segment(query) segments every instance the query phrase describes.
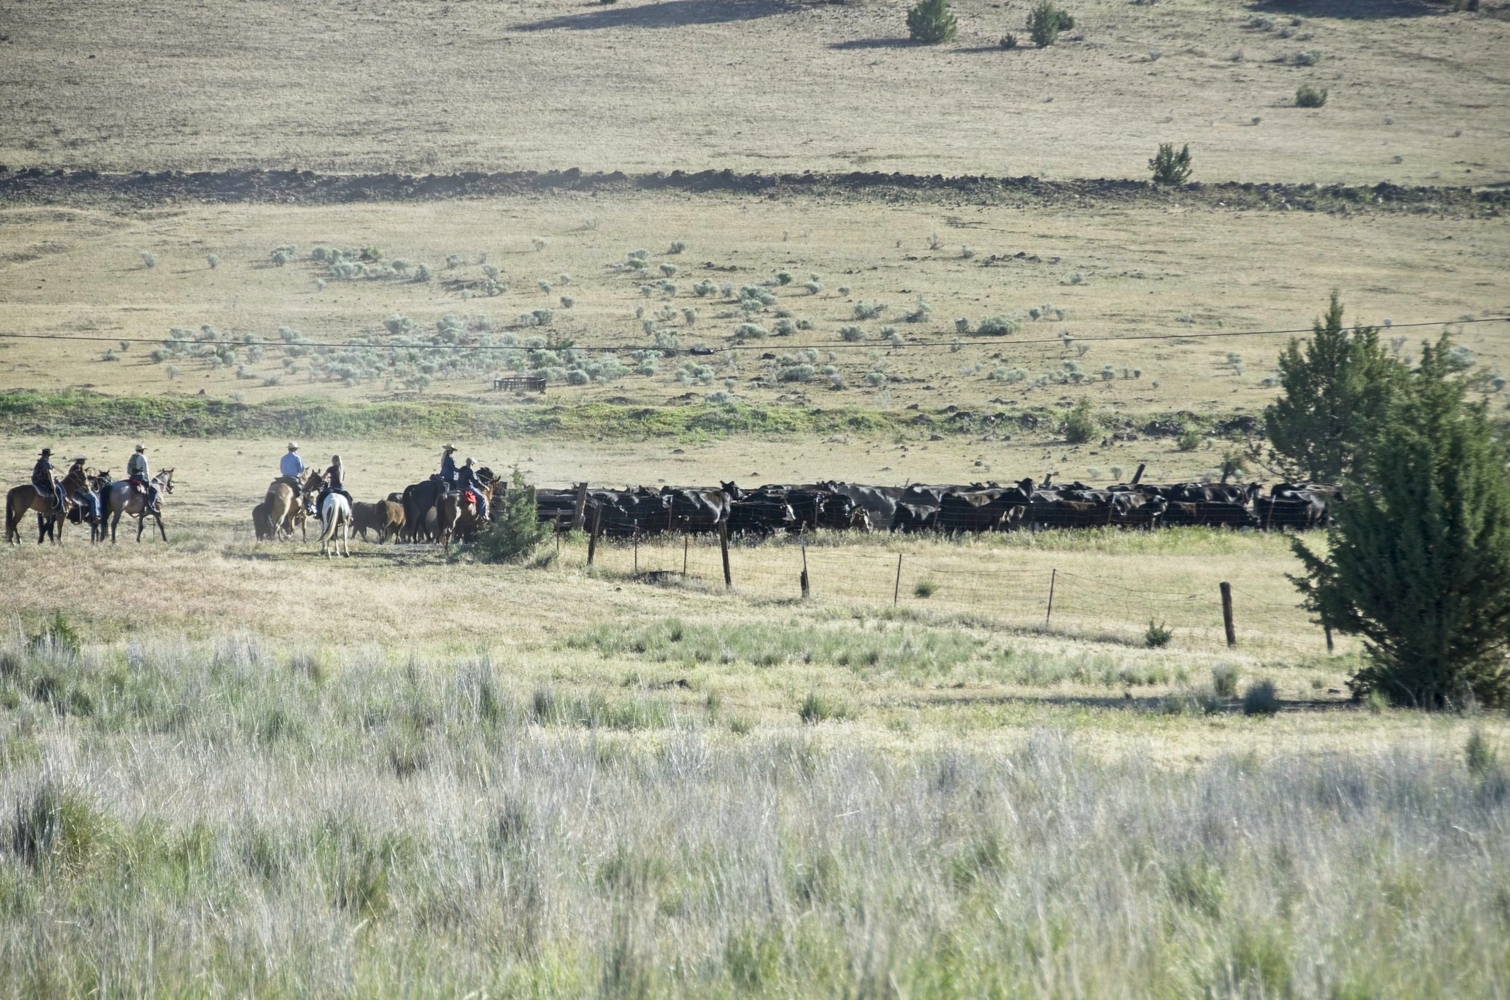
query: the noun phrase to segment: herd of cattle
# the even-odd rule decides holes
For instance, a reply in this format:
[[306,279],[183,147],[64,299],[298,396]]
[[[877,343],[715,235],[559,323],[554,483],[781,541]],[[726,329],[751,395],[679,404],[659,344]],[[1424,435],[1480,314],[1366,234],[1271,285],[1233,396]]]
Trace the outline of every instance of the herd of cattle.
[[747,492],[728,482],[717,488],[681,488],[601,490],[537,490],[536,501],[540,519],[564,526],[576,521],[580,502],[582,526],[610,536],[650,535],[668,531],[699,533],[726,529],[730,535],[760,536],[816,528],[958,533],[1049,528],[1205,526],[1260,529],[1310,529],[1326,524],[1329,504],[1342,499],[1337,487],[1311,483],[1280,483],[1266,491],[1259,485],[1185,483],[1165,486],[1137,483],[1095,488],[1079,483],[1051,485],[1026,479],[1017,484],[921,485],[886,487],[834,482],[799,485],[767,485]]

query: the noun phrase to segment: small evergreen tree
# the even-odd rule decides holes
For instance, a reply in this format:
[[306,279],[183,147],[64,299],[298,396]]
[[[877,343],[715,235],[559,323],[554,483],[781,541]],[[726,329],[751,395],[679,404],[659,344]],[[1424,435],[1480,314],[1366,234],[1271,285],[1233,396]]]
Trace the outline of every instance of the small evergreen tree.
[[502,516],[488,523],[479,534],[475,546],[475,552],[479,560],[490,563],[519,561],[527,557],[549,534],[551,528],[539,522],[537,507],[532,493],[525,483],[521,469],[516,465],[512,468],[510,484],[504,496]]
[[920,0],[917,4],[908,11],[907,22],[910,34],[913,40],[926,44],[936,44],[952,40],[957,36],[957,23],[955,17],[949,8],[947,0]]
[[1272,447],[1271,460],[1288,477],[1336,484],[1354,472],[1360,455],[1405,371],[1380,345],[1377,328],[1355,325],[1351,332],[1343,328],[1343,305],[1334,289],[1326,316],[1314,322],[1312,338],[1303,345],[1293,338],[1278,360],[1282,397],[1265,409],[1265,423]]
[[1188,145],[1184,145],[1179,153],[1175,152],[1172,143],[1161,143],[1155,157],[1150,159],[1149,167],[1153,173],[1154,184],[1176,186],[1184,184],[1188,179],[1191,172],[1192,160]]
[[1335,506],[1326,557],[1318,556],[1297,539],[1293,545],[1305,568],[1305,577],[1295,579],[1309,608],[1325,626],[1364,638],[1368,661],[1348,682],[1358,697],[1378,692],[1394,703],[1429,708],[1460,706],[1471,701],[1496,707],[1510,703],[1510,486],[1504,445],[1496,438],[1483,406],[1465,402],[1466,386],[1445,334],[1436,346],[1425,346],[1420,366],[1399,386],[1370,446],[1363,452],[1357,477],[1347,480],[1347,501]]
[[1073,18],[1065,11],[1059,8],[1050,0],[1041,0],[1030,12],[1027,23],[1027,28],[1032,39],[1039,48],[1051,47],[1055,43],[1060,32],[1072,28],[1074,24]]

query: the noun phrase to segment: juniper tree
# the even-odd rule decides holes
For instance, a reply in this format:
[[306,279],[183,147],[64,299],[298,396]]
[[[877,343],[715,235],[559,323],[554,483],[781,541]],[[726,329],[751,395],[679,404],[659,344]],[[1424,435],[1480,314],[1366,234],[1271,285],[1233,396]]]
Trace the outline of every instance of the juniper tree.
[[1277,361],[1283,395],[1265,410],[1265,423],[1272,447],[1271,460],[1289,478],[1336,483],[1354,472],[1360,455],[1406,371],[1379,342],[1377,328],[1355,324],[1351,332],[1343,327],[1343,304],[1334,290],[1326,316],[1315,321],[1311,338],[1303,344],[1294,338]]
[[1348,683],[1359,697],[1378,692],[1394,703],[1429,708],[1460,706],[1474,701],[1490,707],[1510,703],[1510,484],[1505,448],[1487,417],[1485,405],[1466,402],[1467,387],[1445,334],[1436,346],[1424,345],[1419,367],[1399,383],[1345,487],[1347,502],[1335,505],[1324,558],[1296,539],[1294,547],[1305,568],[1305,577],[1295,578],[1309,608],[1325,626],[1363,638],[1368,659]]
[[1187,144],[1183,146],[1180,152],[1176,153],[1172,143],[1161,143],[1155,156],[1149,160],[1149,167],[1153,174],[1154,184],[1176,186],[1184,184],[1188,180],[1192,167],[1192,158]]
[[935,44],[953,40],[957,33],[957,22],[946,0],[920,0],[917,4],[908,11],[907,22],[910,34],[913,40],[926,44]]

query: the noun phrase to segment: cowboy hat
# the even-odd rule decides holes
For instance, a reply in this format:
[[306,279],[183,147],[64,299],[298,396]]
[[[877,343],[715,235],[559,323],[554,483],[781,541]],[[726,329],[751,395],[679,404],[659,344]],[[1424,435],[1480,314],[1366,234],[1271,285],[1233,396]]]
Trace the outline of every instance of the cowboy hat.
[[50,456],[52,452],[50,448],[44,448],[40,450],[42,456]]
[[453,444],[447,444],[443,446],[443,451],[448,453],[453,452],[457,450]]
[[473,458],[469,456],[465,458],[464,465],[470,466],[474,462]]
[[87,461],[87,457],[82,455],[75,455],[71,460],[72,462],[77,463],[82,463]]
[[144,452],[146,449],[143,444],[138,443],[135,447],[135,452]]
[[290,441],[287,446],[287,451],[297,451],[299,446],[296,442]]

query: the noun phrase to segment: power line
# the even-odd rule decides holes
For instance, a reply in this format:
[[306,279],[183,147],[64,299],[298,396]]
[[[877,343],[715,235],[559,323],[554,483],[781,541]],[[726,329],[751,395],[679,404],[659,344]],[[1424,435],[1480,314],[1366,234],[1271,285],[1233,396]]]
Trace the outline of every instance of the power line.
[[[520,351],[537,349],[616,352],[659,351],[697,356],[737,351],[770,350],[775,346],[767,342],[731,344],[704,348],[673,348],[652,344],[601,345],[572,343],[534,348],[523,345],[354,343],[347,342],[225,341],[165,340],[142,341],[149,344],[179,343],[187,345],[202,344],[219,346],[339,350],[370,347],[393,350]],[[1003,337],[935,343],[844,342],[794,346],[793,349],[817,348],[825,351],[850,349],[863,350],[912,349],[957,351],[965,347],[1005,347],[1064,343],[1064,337],[1024,338]],[[1311,334],[1315,329],[1308,327],[1287,329],[1191,332],[1095,337],[1070,337],[1072,343],[1085,344]],[[0,332],[0,339],[78,342],[118,343],[131,338],[54,334],[30,334]],[[1380,328],[1389,330],[1501,322],[1510,322],[1510,315],[1393,324]]]

